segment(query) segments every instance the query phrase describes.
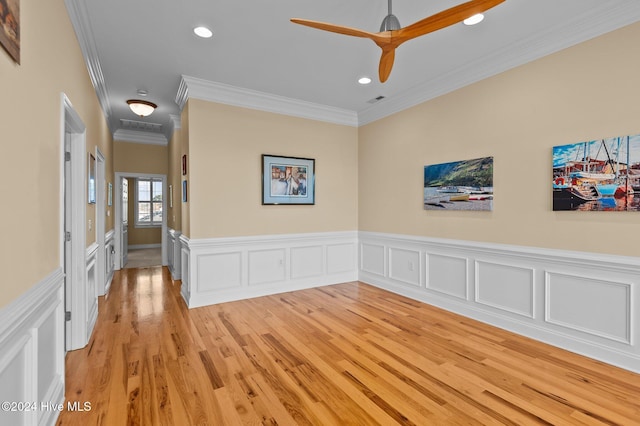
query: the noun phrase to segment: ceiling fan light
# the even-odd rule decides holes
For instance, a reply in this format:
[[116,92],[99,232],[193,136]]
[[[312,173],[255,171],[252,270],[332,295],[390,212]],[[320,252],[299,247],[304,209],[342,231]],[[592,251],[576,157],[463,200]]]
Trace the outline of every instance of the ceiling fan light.
[[484,15],[480,13],[472,16],[468,18],[463,21],[464,24],[469,26],[478,24],[479,23],[484,20]]
[[142,100],[127,100],[127,103],[132,111],[137,115],[141,117],[145,117],[150,115],[157,107],[157,105],[151,102],[146,101]]
[[212,37],[213,34],[211,30],[203,26],[200,26],[193,29],[194,33],[198,36],[202,38],[208,38]]

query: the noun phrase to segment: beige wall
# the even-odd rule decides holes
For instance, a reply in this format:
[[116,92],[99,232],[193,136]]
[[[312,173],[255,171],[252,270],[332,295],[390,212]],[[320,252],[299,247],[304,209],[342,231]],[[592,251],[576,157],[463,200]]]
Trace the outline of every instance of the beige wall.
[[[357,229],[358,166],[357,155],[357,129],[355,128],[191,99],[189,103],[188,123],[190,238],[202,238],[353,230]],[[261,154],[269,154],[311,158],[316,159],[316,206],[261,206]]]
[[[182,234],[188,237],[190,236],[190,210],[189,197],[187,197],[187,202],[182,202],[182,180],[188,180],[190,168],[189,161],[189,102],[187,102],[183,109],[181,116],[180,147],[178,151],[178,172],[174,168],[174,172],[180,175],[178,179],[179,185],[174,191],[175,202],[179,202],[181,213],[181,227]],[[181,174],[181,161],[182,155],[187,155],[187,172],[185,176]]]
[[116,140],[114,144],[114,166],[116,172],[130,173],[168,174],[168,159],[169,151],[168,146],[125,142]]
[[[168,216],[167,217],[167,224],[168,228],[181,232],[182,222],[181,189],[181,176],[182,138],[182,130],[179,128],[174,130],[173,136],[169,142],[168,165],[168,171],[167,184],[171,186],[173,194],[172,200],[168,200],[167,205]],[[171,197],[171,195],[167,189],[168,196]]]
[[21,37],[21,65],[14,63],[4,50],[0,48],[0,79],[2,130],[1,156],[4,160],[0,173],[0,179],[3,183],[2,196],[4,208],[0,210],[0,222],[4,224],[4,239],[11,244],[4,244],[0,254],[0,268],[3,272],[0,296],[0,307],[3,307],[61,266],[60,206],[61,120],[61,92],[67,95],[87,128],[87,151],[93,150],[96,144],[107,147],[110,142],[104,119],[88,75],[84,61],[63,0],[53,0],[42,2],[23,1],[20,5]]
[[[637,78],[640,65],[640,23],[625,28],[443,96],[360,128],[359,135],[359,230],[501,243],[638,256],[640,248],[633,238],[640,230],[640,212],[552,212],[551,186],[553,146],[609,137],[640,133],[640,85]],[[493,212],[423,211],[423,165],[485,157],[494,156],[495,199]]]

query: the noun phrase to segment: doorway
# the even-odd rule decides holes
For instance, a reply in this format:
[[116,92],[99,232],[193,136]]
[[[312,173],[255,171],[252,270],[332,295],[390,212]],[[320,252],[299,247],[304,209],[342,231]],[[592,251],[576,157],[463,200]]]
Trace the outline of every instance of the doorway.
[[[166,175],[160,174],[128,173],[115,172],[115,179],[117,183],[115,190],[115,246],[116,250],[115,259],[116,262],[115,269],[123,269],[125,266],[131,253],[128,241],[128,236],[136,219],[128,216],[128,204],[134,202],[133,191],[136,189],[126,182],[128,178],[140,179],[151,179],[162,182],[162,213],[167,211],[167,196]],[[162,217],[160,229],[161,229],[161,245],[160,249],[161,265],[168,265],[168,254],[167,219],[165,212]]]
[[62,94],[61,141],[62,154],[61,205],[60,223],[61,233],[60,242],[61,263],[65,276],[64,288],[65,296],[65,351],[78,349],[86,346],[95,323],[95,318],[90,318],[90,312],[97,312],[97,295],[87,287],[86,266],[86,203],[87,199],[86,186],[87,157],[86,144],[86,127],[68,99],[66,95]]

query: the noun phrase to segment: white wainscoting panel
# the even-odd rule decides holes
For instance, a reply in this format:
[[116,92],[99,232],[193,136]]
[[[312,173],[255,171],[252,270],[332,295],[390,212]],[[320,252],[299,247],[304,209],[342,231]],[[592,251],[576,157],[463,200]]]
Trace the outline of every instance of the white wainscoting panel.
[[426,254],[427,273],[426,280],[426,288],[430,290],[452,296],[463,300],[467,300],[469,278],[468,277],[468,260],[465,258],[446,255],[430,254]]
[[273,235],[250,237],[216,238],[208,239],[189,239],[182,236],[182,295],[190,308],[225,302],[357,280],[357,232],[346,232]]
[[54,425],[59,412],[52,410],[41,409],[41,402],[64,403],[64,276],[61,269],[54,272],[6,307],[0,309],[0,400],[10,402],[34,402],[36,406],[34,411],[0,411],[0,424],[5,425]]
[[115,269],[115,234],[114,230],[108,231],[105,236],[105,263],[106,261],[105,270],[105,295],[108,294],[113,277]]
[[167,251],[168,257],[168,266],[173,280],[181,280],[181,255],[182,247],[180,239],[181,232],[172,229],[168,229],[168,235],[167,239],[168,245]]
[[281,282],[285,281],[286,257],[286,253],[284,248],[260,250],[248,250],[248,275],[249,285],[257,285],[261,284]]
[[[594,279],[589,277],[547,272],[546,277],[546,322],[556,324],[575,330],[625,343],[630,345],[632,333],[632,284],[628,283]],[[580,303],[576,303],[576,296],[579,296]]]
[[87,248],[86,259],[86,273],[85,277],[86,293],[86,310],[85,314],[86,326],[86,337],[85,344],[89,342],[94,327],[97,320],[98,310],[98,298],[97,275],[97,258],[98,246],[95,242]]
[[324,273],[324,250],[322,245],[316,245],[318,246],[300,247],[295,247],[291,248],[291,279],[296,279],[322,276]]
[[395,248],[389,248],[389,278],[403,282],[410,285],[417,286],[421,286],[421,256],[420,251]]
[[[448,310],[505,329],[636,372],[640,372],[640,278],[640,258],[465,241],[368,232],[359,232],[359,280]],[[424,273],[419,275],[409,269],[416,258],[424,259]]]
[[534,272],[533,268],[519,267],[484,261],[476,261],[475,286],[475,302],[531,318],[534,316]]
[[376,244],[361,243],[361,247],[360,250],[362,254],[360,261],[360,268],[362,271],[380,276],[385,276],[386,259],[385,258],[385,246]]
[[183,298],[189,306],[189,301],[191,297],[190,290],[190,275],[191,271],[190,264],[190,252],[189,243],[190,239],[184,235],[179,236],[180,247],[181,269],[181,275],[182,279],[181,288],[181,294]]
[[326,273],[329,275],[341,273],[348,273],[352,272],[354,267],[357,263],[357,246],[350,242],[351,243],[333,244],[326,244],[327,254],[326,266],[327,270]]
[[197,257],[197,278],[198,292],[206,292],[223,290],[242,286],[242,252],[231,252],[229,253],[223,253],[203,254]]

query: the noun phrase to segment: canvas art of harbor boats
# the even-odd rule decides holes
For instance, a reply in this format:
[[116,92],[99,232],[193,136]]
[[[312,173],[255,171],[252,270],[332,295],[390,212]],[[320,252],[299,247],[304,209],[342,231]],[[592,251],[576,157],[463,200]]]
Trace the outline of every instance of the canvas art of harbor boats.
[[640,135],[609,138],[553,147],[553,174],[552,183],[554,211],[571,210],[594,211],[640,211]]
[[424,210],[465,210],[480,211],[493,210],[493,156],[476,159],[424,166]]

